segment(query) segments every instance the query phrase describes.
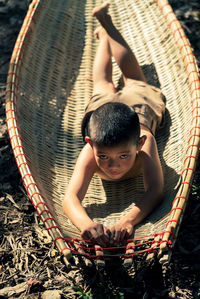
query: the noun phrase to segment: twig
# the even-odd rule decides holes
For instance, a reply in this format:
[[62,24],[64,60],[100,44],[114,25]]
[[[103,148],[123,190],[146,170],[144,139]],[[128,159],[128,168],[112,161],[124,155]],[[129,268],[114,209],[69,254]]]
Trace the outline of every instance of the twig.
[[21,211],[21,209],[17,203],[16,205],[16,203],[12,197],[11,195],[7,194],[6,195],[6,199],[10,200],[10,201],[17,209]]

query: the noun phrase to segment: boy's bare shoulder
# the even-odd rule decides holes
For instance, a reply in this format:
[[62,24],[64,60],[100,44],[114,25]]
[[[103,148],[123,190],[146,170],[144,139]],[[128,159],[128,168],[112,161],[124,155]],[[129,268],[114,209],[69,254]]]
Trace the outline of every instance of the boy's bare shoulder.
[[76,164],[80,166],[81,165],[86,167],[90,167],[95,171],[97,167],[96,161],[95,160],[93,151],[90,145],[87,143],[82,149],[77,160],[77,162]]

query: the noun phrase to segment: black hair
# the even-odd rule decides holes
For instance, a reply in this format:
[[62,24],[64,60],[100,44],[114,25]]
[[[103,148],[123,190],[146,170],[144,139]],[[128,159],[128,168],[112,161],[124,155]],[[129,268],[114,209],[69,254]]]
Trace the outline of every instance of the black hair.
[[120,144],[127,141],[132,140],[136,144],[138,144],[140,133],[140,128],[139,119],[137,114],[133,108],[123,103],[117,102],[108,102],[95,110],[87,116],[87,123],[85,127],[85,133],[83,137],[88,136],[90,137],[92,141],[98,145],[111,146]]

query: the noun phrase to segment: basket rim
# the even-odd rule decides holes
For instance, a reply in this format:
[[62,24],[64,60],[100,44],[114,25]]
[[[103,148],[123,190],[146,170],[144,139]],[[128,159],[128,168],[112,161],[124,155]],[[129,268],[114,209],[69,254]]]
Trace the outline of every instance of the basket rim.
[[[40,192],[37,184],[31,173],[23,146],[22,139],[18,128],[16,111],[17,93],[21,68],[23,64],[23,57],[29,41],[34,30],[34,26],[39,18],[41,10],[45,9],[45,3],[49,0],[33,0],[30,5],[19,34],[12,53],[7,79],[6,94],[6,114],[8,131],[14,156],[26,190],[28,195],[38,214],[44,223],[61,253],[65,255],[69,254],[70,250],[67,241],[66,243],[60,230],[52,216],[43,196]],[[199,74],[197,64],[189,42],[185,34],[170,5],[167,0],[155,0],[161,12],[172,32],[175,42],[179,48],[184,62],[189,84],[191,92],[193,116],[186,154],[184,164],[181,175],[182,182],[179,191],[174,200],[169,219],[160,245],[161,251],[165,251],[170,240],[174,245],[178,232],[179,222],[181,222],[190,191],[192,182],[194,177],[195,170],[199,153],[200,137],[200,85]]]

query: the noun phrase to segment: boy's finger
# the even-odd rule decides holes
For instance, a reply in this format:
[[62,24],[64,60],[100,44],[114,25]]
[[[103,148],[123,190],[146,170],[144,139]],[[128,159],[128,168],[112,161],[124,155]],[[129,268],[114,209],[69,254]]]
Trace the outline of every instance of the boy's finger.
[[106,247],[106,244],[102,237],[98,237],[96,240],[99,245],[103,247]]
[[105,240],[108,244],[110,242],[111,236],[112,235],[110,230],[105,227],[104,228],[104,232]]
[[94,233],[95,240],[99,243],[98,244],[104,247],[106,246],[106,242],[107,244],[109,239],[104,233],[104,229],[105,228],[101,227],[96,231]]
[[82,239],[86,239],[84,240],[88,239],[87,236],[87,232],[85,232],[81,233],[81,235]]
[[108,228],[104,227],[104,233],[109,239],[111,232]]
[[108,234],[107,233],[103,233],[103,236],[102,234],[100,238],[101,240],[104,244],[104,247],[106,247],[109,243],[110,238]]
[[128,238],[128,233],[126,229],[124,229],[121,233],[120,240],[122,241],[127,238]]
[[114,243],[113,233],[110,232],[109,239],[109,243],[112,244]]
[[114,237],[114,241],[117,242],[119,242],[120,241],[121,231],[115,231]]
[[98,232],[101,240],[105,243],[108,243],[109,241],[109,233],[107,228],[103,226],[99,229],[99,231]]

